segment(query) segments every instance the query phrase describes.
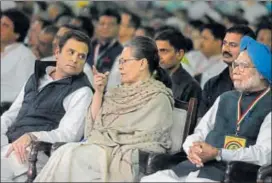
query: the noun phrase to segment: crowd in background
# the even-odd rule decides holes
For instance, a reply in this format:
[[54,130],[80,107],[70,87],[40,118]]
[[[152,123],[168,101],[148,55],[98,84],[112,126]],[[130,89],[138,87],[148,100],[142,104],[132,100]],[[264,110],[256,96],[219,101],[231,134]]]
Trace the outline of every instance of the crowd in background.
[[[272,28],[272,6],[270,1],[257,1],[249,0],[247,1],[73,1],[1,1],[1,112],[4,123],[1,124],[1,135],[7,139],[5,145],[16,142],[22,137],[30,139],[35,138],[42,141],[56,142],[61,141],[69,142],[78,141],[83,135],[82,124],[79,128],[75,123],[84,123],[85,111],[93,99],[97,98],[97,90],[102,86],[97,84],[97,76],[101,77],[103,81],[107,78],[99,95],[100,99],[97,105],[100,109],[104,92],[121,85],[126,89],[126,84],[136,83],[141,76],[142,70],[146,69],[145,78],[154,77],[165,85],[153,85],[163,87],[162,91],[175,99],[186,102],[193,98],[197,99],[198,116],[201,124],[197,129],[199,134],[201,130],[213,133],[208,127],[213,126],[222,133],[229,133],[232,129],[221,129],[226,119],[233,117],[230,113],[224,113],[226,105],[218,102],[222,98],[225,104],[232,100],[231,105],[236,106],[238,93],[229,100],[225,99],[223,93],[240,88],[242,92],[249,92],[246,101],[251,101],[251,92],[266,90],[263,96],[269,97],[271,82],[271,56],[272,42],[271,38]],[[261,117],[255,116],[249,119],[261,122],[254,132],[254,147],[258,136],[268,136],[264,128],[262,133],[257,133],[262,121],[266,125],[270,125],[271,108],[265,107]],[[242,152],[260,164],[270,160],[262,154],[255,154],[254,150]],[[57,78],[53,73],[68,66],[77,71],[65,77]],[[52,116],[43,111],[51,110],[49,106],[56,98],[61,100],[53,109],[62,110],[62,115]],[[248,83],[244,85],[235,83],[233,76],[252,68],[256,69],[240,80]],[[62,89],[58,83],[62,79],[75,85],[73,89]],[[71,60],[80,61],[82,68],[60,63]],[[44,130],[43,122],[59,121],[52,128]],[[145,89],[152,93],[154,88],[147,88],[144,84],[141,90],[136,87],[132,93],[137,96],[137,89],[140,93]],[[41,129],[29,122],[26,117],[39,121],[42,125]],[[47,172],[43,172],[41,180],[45,180],[52,170],[47,167]],[[220,119],[223,124],[215,123],[215,115],[226,115]],[[44,66],[49,66],[57,64],[57,71],[50,71]],[[207,141],[215,146],[220,146],[214,140],[218,134]],[[45,87],[47,94],[42,96],[38,94],[34,96],[32,92],[43,93]],[[78,104],[83,109],[77,108],[76,102],[66,102],[75,100],[82,101]],[[249,56],[238,55],[244,50],[248,51]],[[135,106],[129,100],[125,100],[128,106],[132,105],[133,111]],[[122,94],[128,97],[127,93],[118,93],[122,105]],[[263,150],[267,151],[266,143],[260,143]],[[75,90],[85,86],[85,93]],[[253,134],[248,129],[244,134],[249,136]],[[143,108],[136,98],[135,103],[140,106],[137,110]],[[71,47],[64,53],[63,48],[67,45]],[[261,105],[270,106],[268,100]],[[48,97],[51,99],[42,100],[38,97]],[[21,125],[18,121],[22,123],[25,129],[20,131]],[[113,107],[109,101],[107,110]],[[85,53],[78,54],[76,48]],[[59,91],[67,93],[61,97]],[[127,110],[120,104],[120,110]],[[112,116],[106,120],[115,121]],[[74,132],[71,136],[66,134],[70,131]],[[229,158],[238,156],[227,154]],[[53,81],[53,87],[47,87]],[[38,105],[44,105],[45,108],[39,108]],[[265,157],[263,161],[259,161],[260,157]],[[65,127],[64,122],[71,124]],[[237,60],[247,62],[237,63]],[[73,80],[79,76],[79,81]],[[165,88],[171,88],[172,93]],[[26,109],[29,104],[32,109]],[[260,105],[257,111],[262,111]],[[69,60],[67,55],[74,58]],[[70,82],[69,77],[74,78]],[[242,104],[248,106],[248,102]],[[5,132],[2,133],[2,125]],[[56,134],[50,134],[51,130]],[[259,49],[257,54],[254,50]],[[44,121],[48,116],[50,119]],[[205,140],[202,135],[200,139]],[[260,60],[264,60],[263,65]],[[68,95],[70,91],[73,95]]]
[[[207,30],[212,30],[212,36],[219,40],[223,40],[225,30],[235,25],[239,24],[248,25],[257,35],[257,40],[267,45],[271,48],[271,2],[267,1],[254,1],[253,0],[236,2],[232,1],[227,2],[207,1],[149,1],[145,2],[137,1],[129,1],[125,2],[113,1],[70,1],[46,2],[36,1],[21,2],[5,1],[1,3],[1,10],[15,7],[26,14],[29,22],[25,19],[19,21],[26,21],[20,29],[27,29],[23,40],[19,41],[23,43],[32,51],[36,59],[42,60],[52,60],[54,43],[63,29],[59,29],[63,26],[82,30],[92,39],[94,48],[101,39],[108,40],[112,38],[120,43],[120,47],[116,46],[114,53],[110,53],[110,64],[104,64],[97,65],[98,69],[102,72],[107,70],[111,72],[110,80],[108,86],[116,86],[120,79],[117,72],[118,65],[113,63],[113,61],[121,51],[121,46],[134,37],[138,35],[145,35],[154,38],[155,34],[167,28],[172,28],[179,31],[185,36],[186,44],[186,52],[181,61],[184,69],[194,77],[200,84],[202,89],[207,81],[212,77],[220,73],[226,66],[221,62],[216,62],[221,56],[221,42],[216,43],[212,40],[209,40],[209,35],[203,30],[206,25]],[[102,30],[103,26],[99,20],[99,15],[108,8],[116,10],[121,14],[116,26],[104,26],[106,30]],[[29,74],[25,74],[19,79],[13,79],[18,87],[15,93],[8,88],[7,91],[11,97],[1,95],[1,101],[13,101],[19,89]],[[95,48],[90,56],[84,69],[91,82],[92,75],[90,72],[89,65],[96,64]],[[2,82],[1,86],[11,82],[10,72],[6,77],[2,76]],[[97,50],[99,54],[107,45],[106,45]],[[1,35],[2,41],[6,36],[4,31]],[[27,61],[35,59],[33,57]],[[211,69],[210,65],[214,65]]]

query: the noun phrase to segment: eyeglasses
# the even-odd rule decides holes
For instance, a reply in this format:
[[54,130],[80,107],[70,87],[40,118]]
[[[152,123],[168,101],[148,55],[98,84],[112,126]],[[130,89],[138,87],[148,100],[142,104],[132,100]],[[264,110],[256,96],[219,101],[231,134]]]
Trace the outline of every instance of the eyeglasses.
[[232,68],[235,69],[237,66],[242,73],[244,70],[245,69],[251,68],[255,68],[255,67],[250,65],[250,64],[245,62],[241,62],[237,63],[235,60],[232,64]]
[[120,65],[124,65],[125,63],[129,61],[138,60],[137,58],[131,58],[129,59],[119,59],[119,63]]

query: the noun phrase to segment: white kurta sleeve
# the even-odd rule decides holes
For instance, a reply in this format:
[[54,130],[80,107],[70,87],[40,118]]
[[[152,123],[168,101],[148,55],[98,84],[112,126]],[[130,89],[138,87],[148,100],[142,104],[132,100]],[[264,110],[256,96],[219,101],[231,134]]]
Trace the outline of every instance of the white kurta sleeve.
[[25,85],[24,85],[19,94],[8,110],[2,114],[1,119],[1,134],[6,134],[7,131],[10,126],[14,123],[18,114],[20,110],[24,99],[24,95]]
[[222,160],[227,161],[241,161],[256,164],[262,166],[262,165],[271,164],[271,111],[265,118],[261,126],[257,139],[256,144],[245,148],[241,148],[237,150],[232,150],[222,149]]
[[90,88],[88,87],[84,87],[79,89],[67,96],[64,100],[63,105],[66,112],[59,124],[59,128],[49,131],[32,132],[32,134],[36,136],[38,141],[43,141],[52,143],[59,142],[69,142],[78,141],[82,138],[84,130],[85,119],[87,112],[87,110],[89,106],[92,99],[93,94]]
[[189,147],[192,146],[193,142],[201,141],[205,141],[205,139],[208,134],[214,127],[216,115],[220,98],[221,97],[218,97],[211,108],[209,110],[203,117],[200,121],[198,125],[196,127],[193,134],[188,136],[185,141],[183,145],[183,148],[186,153],[188,155]]

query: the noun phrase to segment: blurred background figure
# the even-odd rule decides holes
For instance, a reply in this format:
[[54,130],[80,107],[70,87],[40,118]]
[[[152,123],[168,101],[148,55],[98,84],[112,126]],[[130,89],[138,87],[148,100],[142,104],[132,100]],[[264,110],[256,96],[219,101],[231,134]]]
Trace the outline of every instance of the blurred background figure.
[[26,47],[23,43],[30,25],[30,21],[26,14],[16,9],[7,9],[1,13],[1,106],[3,101],[4,102],[12,103],[15,99],[19,93],[22,87],[34,70],[34,64],[36,58],[29,48]]
[[43,17],[36,17],[34,21],[31,22],[30,28],[28,32],[28,38],[27,45],[30,47],[34,47],[32,46],[37,45],[38,41],[38,37],[41,32],[43,28],[51,24],[51,22],[47,20],[42,18]]
[[135,32],[135,36],[146,36],[152,38],[154,37],[155,32],[154,28],[153,28],[149,26],[140,26],[140,28],[139,26]]
[[139,26],[140,26],[141,22],[140,18],[138,16],[133,13],[126,10],[123,10],[121,14],[121,21],[119,33],[119,42],[124,45],[126,43],[132,39],[133,38],[136,31]]
[[262,24],[257,27],[256,33],[257,37],[257,41],[258,41],[268,46],[270,49],[271,51],[272,45],[271,46],[272,42],[271,44],[272,39],[271,41],[272,28],[271,24]]
[[[41,60],[54,60],[53,53],[54,48],[53,39],[67,32],[62,33],[63,27],[81,30],[87,34],[91,39],[92,50],[90,55],[87,60],[85,71],[91,77],[92,71],[87,69],[95,65],[100,72],[110,71],[108,86],[106,88],[117,86],[120,82],[120,74],[118,68],[118,59],[124,44],[136,36],[146,36],[154,39],[155,34],[167,29],[174,29],[180,32],[184,37],[184,48],[186,51],[180,61],[182,68],[198,81],[202,88],[209,79],[219,74],[228,67],[222,60],[222,42],[225,30],[238,25],[245,25],[252,29],[257,35],[257,41],[263,43],[271,48],[271,28],[272,22],[271,9],[271,1],[256,1],[252,0],[238,1],[162,1],[157,1],[44,1],[1,1],[1,13],[12,8],[24,13],[29,21],[20,28],[27,27],[26,34],[23,41],[16,39],[16,44],[20,43],[22,48],[26,49],[25,53],[12,54],[12,63],[3,62],[7,46],[4,45],[14,44],[14,42],[7,42],[11,35],[18,32],[17,28],[13,30],[9,28],[8,36],[4,36],[7,29],[6,25],[1,26],[1,63],[2,69],[7,75],[7,77],[3,77],[6,83],[13,83],[14,76],[7,74],[9,69],[17,67],[17,65],[11,65],[14,61],[23,59],[29,52],[31,62],[37,58]],[[29,66],[26,72],[29,72],[32,66]],[[19,81],[18,87],[24,84]],[[24,72],[22,66],[19,72]],[[4,93],[4,88],[0,90]],[[15,97],[10,94],[11,98]]]
[[53,45],[52,43],[54,38],[57,33],[59,28],[58,27],[53,25],[49,25],[42,30],[38,36],[37,42],[32,49],[33,52],[37,58],[38,59],[43,59],[47,57],[49,57],[53,55]]
[[82,28],[89,37],[92,38],[94,34],[94,26],[91,19],[89,17],[85,16],[77,16],[73,18],[72,18],[69,23],[70,24],[75,26],[78,27]]

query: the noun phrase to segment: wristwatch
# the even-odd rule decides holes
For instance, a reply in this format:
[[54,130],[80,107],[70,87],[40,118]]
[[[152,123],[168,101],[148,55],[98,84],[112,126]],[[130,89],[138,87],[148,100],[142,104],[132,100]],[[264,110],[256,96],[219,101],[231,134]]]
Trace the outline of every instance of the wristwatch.
[[214,158],[218,161],[222,161],[222,149],[220,148],[218,148],[218,153],[216,157]]

